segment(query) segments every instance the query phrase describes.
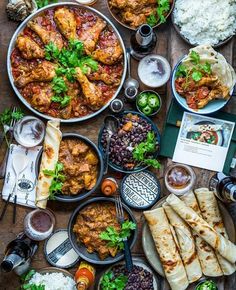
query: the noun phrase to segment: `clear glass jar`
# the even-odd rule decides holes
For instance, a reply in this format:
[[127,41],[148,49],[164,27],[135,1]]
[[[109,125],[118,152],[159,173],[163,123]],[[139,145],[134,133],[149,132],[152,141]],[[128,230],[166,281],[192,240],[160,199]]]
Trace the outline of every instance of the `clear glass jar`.
[[195,184],[196,178],[195,172],[193,170],[190,166],[182,164],[173,164],[167,168],[164,179],[166,188],[168,189],[168,191],[177,195],[182,195],[191,190]]
[[27,214],[24,220],[24,231],[27,236],[31,239],[37,241],[41,241],[46,239],[52,234],[55,224],[55,217],[53,213],[49,210],[45,209],[35,209],[35,210]]
[[16,123],[13,130],[14,137],[17,142],[18,143],[23,146],[28,148],[36,146],[43,142],[43,141],[45,134],[45,126],[43,122],[39,119],[33,116],[25,116]]

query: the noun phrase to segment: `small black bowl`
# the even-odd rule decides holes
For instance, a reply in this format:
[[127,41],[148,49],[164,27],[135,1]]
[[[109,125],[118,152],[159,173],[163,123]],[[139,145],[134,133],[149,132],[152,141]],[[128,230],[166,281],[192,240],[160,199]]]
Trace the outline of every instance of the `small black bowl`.
[[[90,199],[79,205],[75,210],[71,216],[68,225],[68,232],[70,241],[74,249],[78,254],[81,258],[91,263],[101,265],[106,265],[114,263],[119,261],[123,259],[124,255],[122,251],[118,252],[116,256],[114,257],[110,256],[103,260],[101,260],[96,252],[92,253],[88,253],[86,248],[84,244],[78,242],[77,239],[76,235],[73,231],[73,227],[76,222],[77,217],[80,211],[87,206],[92,203],[99,203],[110,202],[115,203],[115,199],[113,198],[101,197],[97,197]],[[132,231],[131,237],[130,237],[128,241],[130,247],[131,249],[134,245],[136,241],[138,233],[138,230],[136,226],[136,229]],[[135,218],[131,211],[126,205],[122,203],[124,209],[127,213],[129,217],[129,220],[133,222],[137,225],[136,219]]]
[[[135,111],[125,111],[123,112],[122,112],[116,117],[121,118],[124,116],[130,113],[133,115],[136,115],[145,120],[150,124],[151,124],[152,130],[153,131],[154,131],[158,145],[159,145],[157,150],[152,157],[157,158],[158,155],[160,150],[160,143],[161,137],[158,129],[155,123],[147,116],[146,116],[142,113]],[[132,173],[139,172],[148,168],[150,166],[148,165],[142,165],[138,166],[133,169],[126,169],[113,163],[109,160],[108,159],[108,164],[113,170],[124,173]],[[104,149],[102,145],[102,138],[103,132],[105,128],[104,124],[103,124],[100,129],[98,136],[98,147],[99,149],[102,153],[104,156]]]
[[[99,160],[98,169],[98,175],[96,185],[90,190],[85,190],[80,193],[76,195],[71,195],[55,194],[55,200],[63,202],[76,202],[81,200],[87,197],[93,193],[97,188],[101,182],[103,175],[103,169],[104,167],[103,162],[103,158],[101,153],[97,146],[89,139],[87,137],[74,133],[63,133],[62,135],[62,139],[71,138],[76,138],[81,140],[86,143],[93,149],[97,156]],[[41,163],[42,151],[41,151],[36,162],[36,175],[37,177],[39,173],[40,163]]]

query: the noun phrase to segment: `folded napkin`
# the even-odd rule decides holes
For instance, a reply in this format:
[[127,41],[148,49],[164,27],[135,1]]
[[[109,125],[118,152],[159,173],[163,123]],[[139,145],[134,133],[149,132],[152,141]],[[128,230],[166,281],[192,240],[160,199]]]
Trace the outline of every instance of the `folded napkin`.
[[[27,160],[28,162],[26,167],[19,175],[17,185],[15,192],[17,196],[17,204],[35,208],[36,184],[37,180],[35,166],[36,168],[36,161],[42,146],[36,146],[32,148],[26,148],[20,145],[12,144],[11,143],[10,147],[8,159],[4,184],[2,192],[2,199],[7,200],[9,195],[13,192],[15,185],[16,181],[16,177],[14,169],[12,164],[14,159],[16,155],[22,154],[26,155]],[[10,198],[10,202],[14,202],[14,195]]]

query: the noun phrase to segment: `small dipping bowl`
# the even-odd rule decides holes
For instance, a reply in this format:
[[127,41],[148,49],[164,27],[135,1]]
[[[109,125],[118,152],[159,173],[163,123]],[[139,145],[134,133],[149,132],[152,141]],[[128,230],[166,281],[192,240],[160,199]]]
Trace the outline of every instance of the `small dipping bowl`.
[[169,62],[163,57],[159,55],[152,54],[145,57],[139,62],[138,69],[138,75],[143,84],[144,84],[149,87],[156,88],[160,87],[166,84],[170,77],[171,72],[171,68]]
[[39,145],[43,141],[45,134],[45,126],[43,122],[39,119],[33,116],[25,116],[15,124],[13,132],[15,140],[21,145],[28,148],[33,147]]
[[[160,95],[156,92],[152,90],[144,90],[146,91],[142,91],[136,98],[136,107],[139,112],[147,116],[153,116],[157,114],[160,110],[162,105],[162,101]],[[151,108],[150,105],[148,105],[148,97],[152,95],[152,94],[156,96],[159,101],[159,105],[155,108],[156,107]],[[141,97],[143,94],[147,94],[147,104],[142,106],[142,108],[139,104],[139,101]],[[145,112],[145,110],[149,109],[150,108],[150,112]],[[146,107],[150,107],[148,108]]]
[[75,2],[76,2],[83,5],[92,5],[96,3],[98,1],[96,0],[75,0]]
[[41,241],[46,239],[52,234],[55,224],[55,218],[54,214],[50,211],[45,209],[35,209],[35,210],[27,214],[24,220],[24,231],[27,236],[31,239],[37,241]]
[[190,166],[182,164],[173,164],[167,168],[164,179],[165,181],[165,185],[169,192],[173,193],[177,195],[182,195],[186,193],[192,189],[194,185],[196,180],[196,176],[193,170]]

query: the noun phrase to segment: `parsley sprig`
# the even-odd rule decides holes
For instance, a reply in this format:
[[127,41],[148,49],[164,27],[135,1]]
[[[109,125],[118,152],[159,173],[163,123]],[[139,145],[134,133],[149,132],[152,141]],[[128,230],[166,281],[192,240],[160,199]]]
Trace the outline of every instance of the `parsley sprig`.
[[49,199],[51,200],[55,200],[55,194],[62,191],[63,182],[65,181],[65,176],[66,175],[62,174],[63,168],[63,164],[58,162],[57,162],[54,170],[46,170],[48,169],[43,170],[43,172],[46,176],[50,176],[53,177],[49,190]]
[[122,274],[115,278],[113,273],[114,272],[110,271],[106,273],[102,276],[101,285],[101,289],[104,290],[113,290],[111,289],[119,290],[123,290],[125,287],[128,281],[128,277]]
[[52,82],[53,86],[52,87],[55,93],[55,95],[50,99],[54,102],[59,103],[62,108],[67,106],[70,102],[71,98],[66,94],[68,89],[68,88],[65,82],[65,78],[70,82],[74,83],[75,79],[76,67],[80,67],[82,71],[85,75],[90,69],[95,72],[98,68],[98,63],[89,56],[86,56],[84,52],[84,46],[82,42],[78,40],[70,40],[67,48],[63,47],[61,51],[55,44],[51,42],[45,46],[45,58],[50,61],[55,61],[58,66],[56,70],[56,75]]
[[100,238],[108,242],[107,245],[110,247],[117,248],[118,250],[122,250],[124,249],[124,245],[123,240],[129,238],[131,235],[131,231],[135,229],[136,229],[136,224],[132,222],[127,220],[122,224],[121,229],[119,232],[112,226],[107,227],[105,232],[104,230],[100,235]]
[[24,114],[20,108],[16,108],[16,110],[14,113],[11,108],[6,108],[0,115],[0,123],[3,129],[4,138],[5,138],[7,146],[9,147],[10,146],[9,141],[7,137],[7,134],[5,134],[4,129],[4,125],[10,126],[11,121],[14,120],[18,121],[19,120],[24,116]]
[[157,148],[156,149],[157,143],[156,145],[156,140],[154,132],[148,132],[146,141],[142,142],[135,147],[133,151],[133,157],[135,160],[140,162],[140,163],[152,166],[155,168],[159,169],[160,168],[160,164],[156,159],[152,158],[148,158],[148,155],[155,152]]
[[191,68],[190,68],[183,64],[179,65],[179,66],[176,73],[176,77],[184,77],[185,79],[184,89],[185,88],[187,88],[190,80],[191,78],[196,82],[200,81],[204,75],[210,75],[212,72],[210,63],[206,62],[202,64],[200,62],[200,55],[196,52],[192,50],[190,54],[189,53],[190,60],[193,65]]
[[147,18],[147,22],[151,27],[155,26],[160,20],[160,23],[165,23],[166,21],[166,14],[170,9],[170,1],[168,0],[157,0],[157,3],[156,14],[153,13]]

